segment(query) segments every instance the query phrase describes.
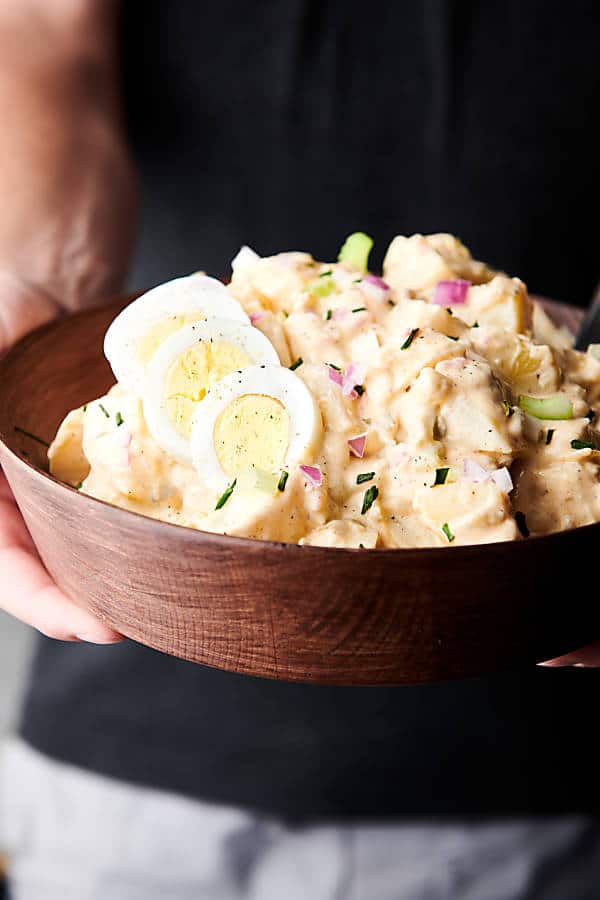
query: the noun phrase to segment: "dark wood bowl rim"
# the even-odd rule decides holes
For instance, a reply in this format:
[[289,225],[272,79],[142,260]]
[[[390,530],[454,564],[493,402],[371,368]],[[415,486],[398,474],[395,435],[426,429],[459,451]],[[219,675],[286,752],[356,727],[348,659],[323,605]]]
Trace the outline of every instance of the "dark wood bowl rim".
[[[454,558],[460,554],[470,555],[475,548],[484,553],[486,548],[513,547],[515,553],[522,552],[515,548],[545,542],[551,545],[566,535],[575,532],[587,533],[600,528],[600,522],[518,540],[510,540],[480,544],[462,544],[455,547],[421,547],[364,549],[356,548],[307,546],[279,541],[271,541],[216,533],[160,520],[121,507],[78,491],[22,457],[12,449],[7,435],[0,429],[0,443],[15,462],[31,470],[35,478],[48,482],[57,490],[64,490],[78,497],[77,501],[105,507],[112,510],[111,514],[121,519],[125,526],[132,516],[145,523],[148,528],[170,529],[184,540],[197,540],[202,543],[222,544],[225,540],[228,545],[241,547],[260,544],[266,548],[285,549],[289,552],[313,553],[319,555],[325,552],[359,555],[366,561],[374,555],[385,555],[399,558],[425,554],[441,559],[451,552]],[[23,345],[55,327],[60,320],[53,321],[29,333],[0,356],[0,385],[2,381],[2,368],[10,363],[13,356],[19,354]]]

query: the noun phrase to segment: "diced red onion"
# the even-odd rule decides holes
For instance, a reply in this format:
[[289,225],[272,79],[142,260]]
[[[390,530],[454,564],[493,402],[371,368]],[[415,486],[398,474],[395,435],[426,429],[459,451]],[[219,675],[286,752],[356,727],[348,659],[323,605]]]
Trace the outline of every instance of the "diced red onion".
[[346,370],[346,377],[354,379],[354,384],[361,384],[365,377],[366,371],[365,367],[363,364],[356,362],[351,362]]
[[329,380],[342,387],[343,381],[343,376],[341,372],[328,366],[328,374]]
[[328,374],[329,380],[341,387],[343,396],[355,399],[360,395],[354,390],[355,386],[363,382],[366,372],[365,367],[358,362],[352,362],[343,374],[330,366],[328,366]]
[[370,299],[383,301],[388,299],[391,289],[389,285],[380,277],[370,273],[366,274],[360,283],[360,290]]
[[466,457],[463,462],[463,474],[465,479],[474,483],[485,482],[488,478],[490,473],[485,469],[475,460]]
[[323,477],[320,469],[318,466],[300,465],[300,470],[314,487],[319,487],[322,485]]
[[352,455],[358,458],[363,458],[366,446],[368,431],[362,434],[348,440],[347,442]]
[[365,367],[357,362],[352,362],[347,368],[343,377],[342,388],[342,392],[343,396],[356,398],[358,395],[354,389],[357,384],[362,384],[366,373]]
[[340,307],[332,311],[332,320],[341,320],[346,318],[350,315],[350,310],[344,307]]
[[265,316],[265,312],[263,311],[258,311],[260,312],[251,313],[249,316],[251,324],[254,325],[261,320]]
[[500,490],[507,494],[513,490],[513,482],[508,468],[504,467],[490,471],[485,469],[475,460],[467,458],[463,462],[463,474],[465,479],[473,483],[485,483],[491,481],[495,483]]
[[471,284],[468,280],[458,279],[456,280],[443,280],[437,283],[433,298],[433,303],[446,307],[463,304],[466,302],[467,294]]
[[496,484],[500,490],[507,494],[513,490],[513,482],[508,468],[502,467],[492,472],[490,477]]

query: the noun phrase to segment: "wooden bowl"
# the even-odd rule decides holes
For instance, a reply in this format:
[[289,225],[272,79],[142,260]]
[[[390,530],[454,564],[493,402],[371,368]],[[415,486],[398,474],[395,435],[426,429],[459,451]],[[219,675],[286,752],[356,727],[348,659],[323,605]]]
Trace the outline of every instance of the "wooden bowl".
[[305,547],[221,536],[158,522],[87,497],[53,479],[47,472],[45,448],[15,428],[24,429],[50,441],[66,412],[103,393],[114,380],[102,352],[103,334],[122,303],[62,319],[28,336],[0,360],[0,461],[46,568],[69,596],[126,636],[164,652],[207,665],[265,677],[308,682],[363,685],[413,683],[468,676],[539,661],[570,651],[598,636],[597,603],[580,578],[569,587],[565,575],[588,572],[600,539],[600,524],[539,538],[469,547],[369,551]]

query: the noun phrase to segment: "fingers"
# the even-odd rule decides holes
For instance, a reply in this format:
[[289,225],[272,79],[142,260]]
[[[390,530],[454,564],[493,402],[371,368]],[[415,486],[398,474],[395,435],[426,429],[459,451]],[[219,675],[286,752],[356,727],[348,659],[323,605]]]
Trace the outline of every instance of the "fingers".
[[[70,641],[86,641],[102,644],[112,643],[124,640],[122,636],[71,601],[54,583],[40,561],[30,536],[13,500],[8,486],[0,471],[0,571],[2,575],[0,583],[0,608],[52,638]],[[59,310],[58,305],[49,294],[4,270],[0,270],[0,352],[32,329],[52,319]]]
[[101,644],[115,643],[123,639],[121,635],[72,602],[54,583],[37,556],[30,537],[15,504],[8,498],[6,485],[0,474],[0,569],[2,576],[0,591],[0,608],[52,638],[68,641],[85,641]]
[[539,663],[540,666],[549,667],[562,667],[566,666],[587,667],[600,667],[600,640],[588,645],[581,649],[545,662]]

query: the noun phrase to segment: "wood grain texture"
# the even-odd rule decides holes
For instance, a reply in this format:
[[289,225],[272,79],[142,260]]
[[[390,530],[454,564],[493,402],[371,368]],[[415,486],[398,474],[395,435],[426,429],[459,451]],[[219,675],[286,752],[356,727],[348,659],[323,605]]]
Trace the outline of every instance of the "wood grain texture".
[[465,547],[406,550],[339,550],[254,541],[209,534],[151,520],[89,498],[55,481],[46,472],[45,448],[16,430],[15,425],[50,441],[67,411],[103,393],[114,380],[102,353],[102,335],[119,307],[114,305],[59,321],[27,337],[0,361],[0,460],[46,567],[67,594],[127,636],[162,651],[210,666],[272,678],[334,684],[391,684],[414,683],[474,675],[557,656],[598,636],[599,616],[589,590],[562,591],[559,586],[562,573],[587,571],[600,537],[600,525],[521,542]]

